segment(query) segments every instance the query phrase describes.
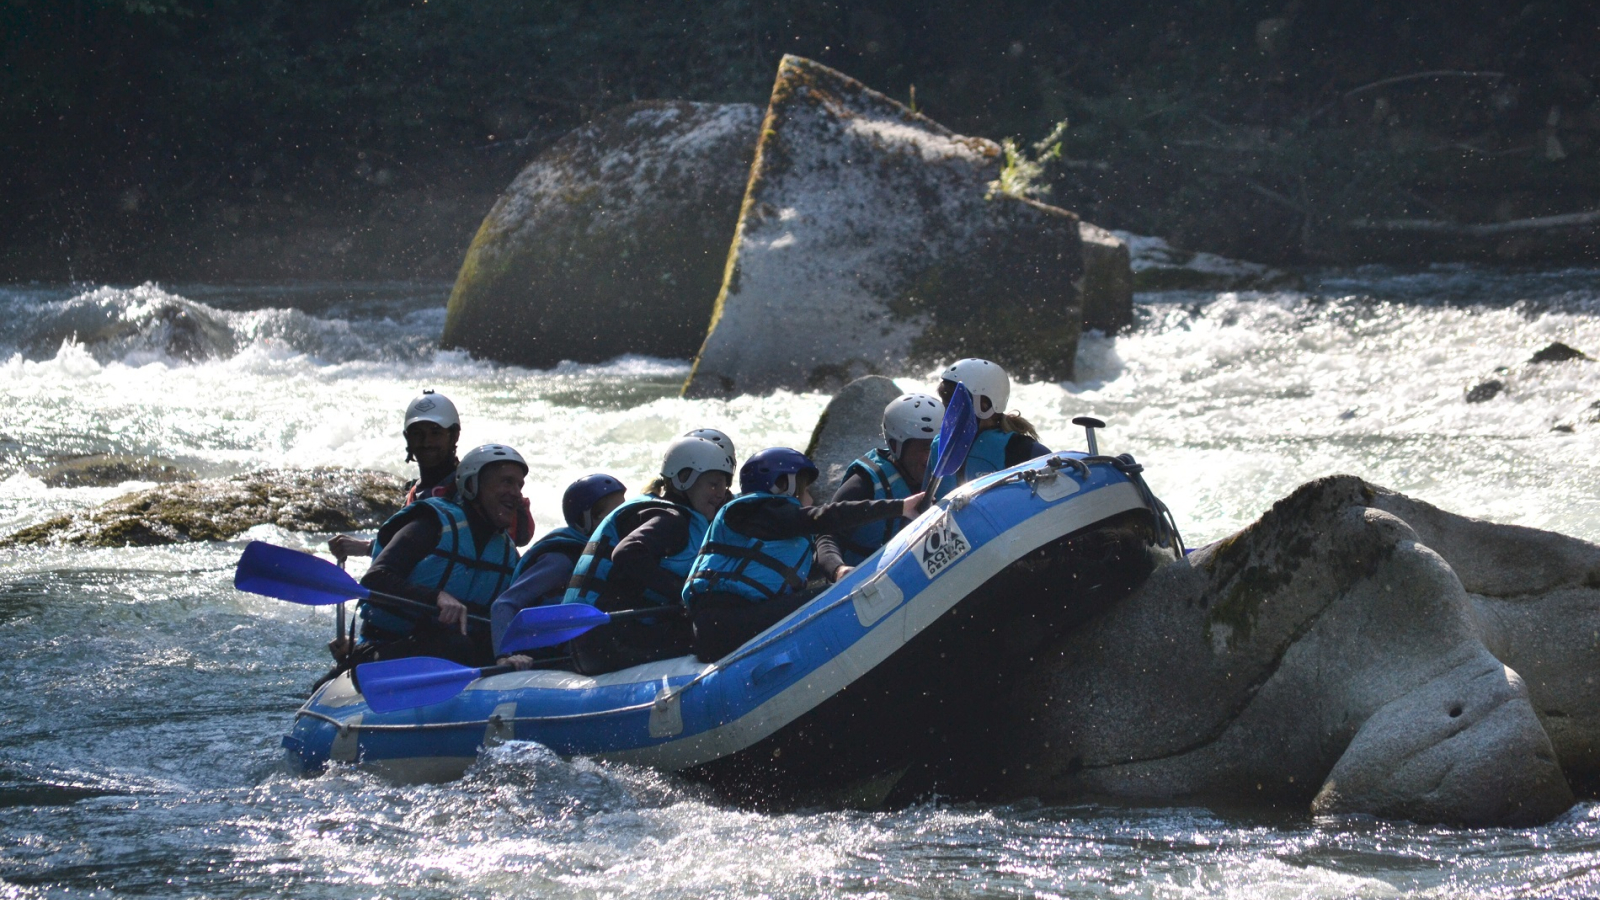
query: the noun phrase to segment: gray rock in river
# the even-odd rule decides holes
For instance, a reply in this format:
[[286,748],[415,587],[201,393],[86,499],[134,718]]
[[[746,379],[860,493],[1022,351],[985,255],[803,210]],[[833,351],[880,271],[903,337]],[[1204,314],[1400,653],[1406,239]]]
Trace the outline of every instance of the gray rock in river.
[[1172,246],[1165,239],[1123,232],[1112,232],[1128,246],[1134,289],[1141,291],[1184,290],[1226,291],[1291,289],[1301,287],[1301,279],[1295,274],[1258,263],[1232,259],[1209,253],[1183,250]]
[[0,546],[60,544],[112,547],[228,540],[257,525],[272,524],[289,531],[331,532],[371,528],[402,507],[405,481],[385,472],[317,468],[309,470],[265,470],[228,477],[162,485],[123,496],[92,510],[48,520],[0,539]]
[[881,375],[867,375],[852,381],[836,394],[820,416],[805,452],[819,468],[820,477],[811,492],[816,503],[825,503],[838,488],[848,465],[875,447],[883,446],[882,419],[884,406],[903,393],[893,380]]
[[685,359],[699,350],[721,280],[761,122],[761,111],[753,105],[647,101],[611,110],[559,140],[526,166],[487,216],[468,250],[449,303],[442,344],[502,362],[545,368],[564,360],[595,362],[630,353]]
[[1568,781],[1593,788],[1600,779],[1600,547],[1560,535],[1467,519],[1343,475],[1305,484],[1245,530],[1158,571],[1140,590],[1099,619],[1065,637],[1009,702],[1003,782],[1009,792],[1060,798],[1104,796],[1161,803],[1183,798],[1307,805],[1319,813],[1357,813],[1470,826],[1525,825],[1548,821],[1573,803]]
[[1016,378],[1070,379],[1083,315],[1078,287],[1085,259],[1076,215],[997,191],[1003,152],[993,141],[959,135],[833,69],[790,55],[780,65],[713,320],[684,393],[702,397],[790,390],[834,389],[865,373],[891,373],[963,356],[981,356],[1001,362]]
[[1083,328],[1097,330],[1108,335],[1115,334],[1133,325],[1133,299],[1134,281],[1128,244],[1111,232],[1087,222],[1080,222],[1080,236],[1083,244],[1084,274],[1081,289],[1083,308]]

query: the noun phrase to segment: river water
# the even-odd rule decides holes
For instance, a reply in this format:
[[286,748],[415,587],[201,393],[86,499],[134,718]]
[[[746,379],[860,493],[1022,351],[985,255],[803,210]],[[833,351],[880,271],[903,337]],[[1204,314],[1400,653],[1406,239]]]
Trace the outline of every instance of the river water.
[[[553,756],[536,745],[510,744],[486,753],[460,782],[399,787],[350,769],[301,779],[279,769],[279,739],[311,680],[325,668],[333,614],[234,592],[230,585],[242,538],[234,543],[120,550],[0,550],[0,898],[48,896],[541,897],[1600,897],[1600,805],[1588,801],[1541,829],[1460,831],[1356,819],[1314,820],[1303,811],[924,803],[904,810],[755,813],[725,804],[666,774]],[[1119,338],[1085,337],[1076,383],[1016,385],[1012,402],[1055,448],[1083,446],[1070,418],[1088,413],[1109,421],[1101,447],[1136,454],[1194,546],[1239,529],[1303,480],[1346,471],[1459,512],[1600,539],[1600,362],[1528,363],[1533,352],[1557,340],[1600,357],[1600,270],[1505,271],[1443,266],[1419,271],[1368,269],[1315,273],[1305,291],[1256,294],[1182,292],[1140,295],[1140,326]],[[803,447],[827,397],[810,393],[689,402],[675,396],[687,362],[638,357],[534,372],[435,350],[448,284],[0,288],[0,360],[8,408],[0,426],[0,533],[97,504],[143,483],[83,484],[58,475],[61,463],[92,454],[210,477],[265,466],[336,465],[406,471],[399,429],[403,405],[425,385],[447,391],[464,413],[463,447],[493,440],[516,445],[531,461],[530,495],[541,529],[559,522],[559,491],[575,476],[600,469],[642,486],[666,440],[694,426],[722,427],[745,452],[778,443]],[[248,536],[311,549],[323,538],[261,527]],[[1467,390],[1494,379],[1504,388],[1487,402],[1466,403]]]

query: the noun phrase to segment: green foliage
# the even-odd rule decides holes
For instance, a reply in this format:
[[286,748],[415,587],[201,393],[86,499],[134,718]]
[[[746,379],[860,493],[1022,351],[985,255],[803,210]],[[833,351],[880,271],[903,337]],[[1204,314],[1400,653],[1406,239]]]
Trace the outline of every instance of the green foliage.
[[1030,157],[1027,151],[1019,146],[1015,139],[1007,138],[1002,141],[1003,163],[999,178],[989,184],[989,198],[999,193],[1024,198],[1039,199],[1048,195],[1051,189],[1046,179],[1049,164],[1061,159],[1068,122],[1063,119],[1048,136],[1032,145],[1036,156]]

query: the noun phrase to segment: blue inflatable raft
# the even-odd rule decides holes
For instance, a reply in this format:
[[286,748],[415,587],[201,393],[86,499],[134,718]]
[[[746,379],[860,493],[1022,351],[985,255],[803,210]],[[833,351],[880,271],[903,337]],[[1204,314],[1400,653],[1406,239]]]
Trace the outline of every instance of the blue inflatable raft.
[[831,588],[733,653],[712,663],[685,656],[595,677],[547,669],[480,678],[449,702],[383,714],[371,711],[347,674],[328,682],[303,705],[283,742],[294,768],[315,773],[331,761],[361,765],[405,782],[458,777],[485,746],[513,740],[538,742],[565,756],[587,756],[681,772],[746,799],[806,797],[866,784],[910,782],[951,795],[970,793],[974,785],[960,783],[966,760],[985,755],[994,697],[1044,643],[1132,590],[1157,564],[1183,551],[1166,509],[1145,486],[1134,459],[1062,452],[965,484],[914,521],[880,551]]

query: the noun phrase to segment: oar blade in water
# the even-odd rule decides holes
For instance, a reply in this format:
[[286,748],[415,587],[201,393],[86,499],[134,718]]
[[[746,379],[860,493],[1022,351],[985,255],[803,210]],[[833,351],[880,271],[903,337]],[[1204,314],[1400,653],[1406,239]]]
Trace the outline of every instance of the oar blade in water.
[[305,605],[329,605],[367,596],[368,592],[347,573],[332,563],[303,552],[253,540],[247,545],[236,566],[235,585],[237,589]]
[[480,670],[433,657],[409,657],[399,659],[366,663],[356,666],[356,680],[369,707],[375,712],[384,713],[441,703],[459,695],[465,687],[480,677]]
[[499,653],[506,654],[556,645],[572,639],[611,619],[608,614],[584,603],[568,603],[524,609],[515,617],[502,638]]

